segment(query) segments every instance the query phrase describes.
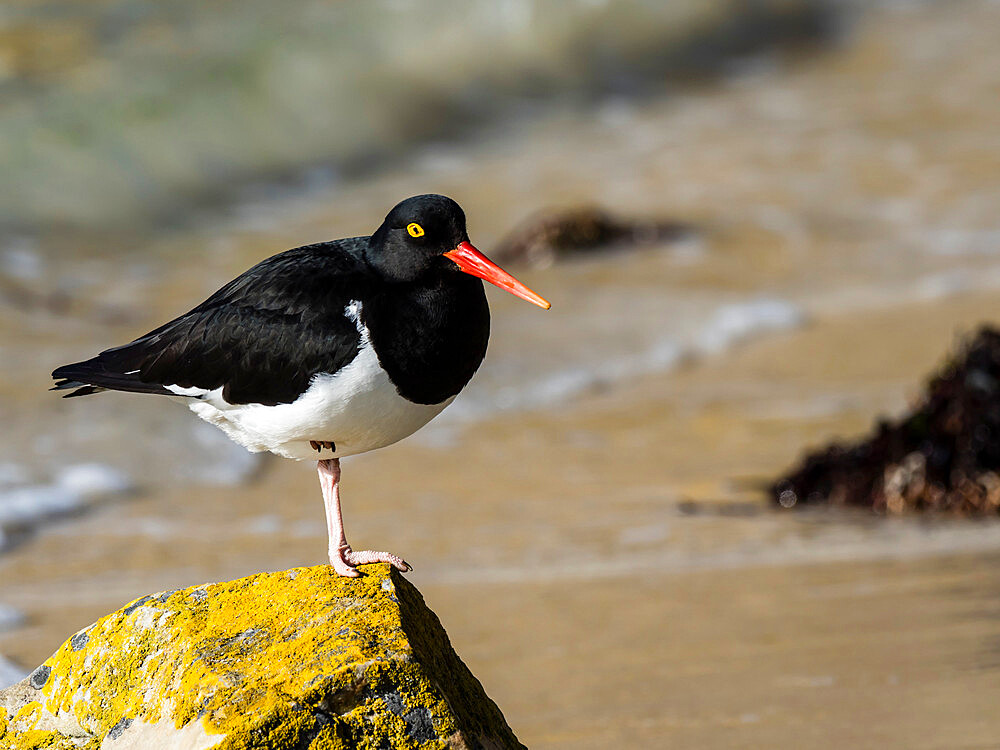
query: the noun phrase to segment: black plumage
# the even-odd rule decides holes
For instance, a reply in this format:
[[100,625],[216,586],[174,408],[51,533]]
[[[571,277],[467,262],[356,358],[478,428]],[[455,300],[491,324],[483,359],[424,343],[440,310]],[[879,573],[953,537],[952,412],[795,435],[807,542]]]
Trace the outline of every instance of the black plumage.
[[67,397],[112,390],[175,396],[165,385],[212,390],[222,387],[222,397],[230,404],[258,403],[268,405],[295,402],[318,372],[334,374],[353,360],[361,347],[358,326],[344,314],[351,302],[361,302],[361,322],[368,327],[379,361],[402,396],[415,403],[436,404],[458,393],[469,381],[485,355],[489,332],[489,312],[481,280],[461,273],[454,263],[442,257],[439,245],[449,250],[465,238],[464,217],[438,196],[426,196],[418,208],[422,228],[437,241],[427,252],[413,252],[416,238],[408,237],[399,249],[399,225],[417,213],[397,207],[376,234],[299,247],[268,258],[221,288],[194,309],[125,345],[107,350],[89,360],[60,367],[52,373],[56,390],[74,389]]
[[[108,350],[87,361],[60,367],[52,375],[65,380],[55,388],[72,387],[74,383],[85,383],[84,393],[100,388],[172,395],[163,385],[209,389],[223,388],[223,398],[230,403],[260,403],[268,405],[293,402],[308,386],[310,378],[318,372],[336,372],[356,356],[360,337],[354,323],[345,317],[344,310],[352,299],[362,298],[370,285],[356,249],[368,238],[357,238],[296,248],[264,260],[216,292],[194,309],[128,344]],[[84,395],[79,390],[69,395]]]

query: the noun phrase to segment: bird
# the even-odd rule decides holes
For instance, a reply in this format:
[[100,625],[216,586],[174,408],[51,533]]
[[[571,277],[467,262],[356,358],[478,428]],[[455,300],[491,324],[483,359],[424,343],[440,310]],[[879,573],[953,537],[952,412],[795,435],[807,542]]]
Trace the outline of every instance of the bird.
[[236,277],[190,311],[121,346],[108,349],[87,360],[59,367],[52,372],[54,391],[70,390],[66,398],[111,391],[158,395],[185,403],[198,417],[222,429],[233,440],[252,452],[269,452],[294,460],[316,459],[327,522],[329,563],[340,576],[358,577],[358,565],[384,561],[405,573],[413,568],[396,554],[372,550],[354,551],[346,539],[340,500],[341,458],[385,447],[414,433],[445,409],[468,383],[485,357],[490,330],[490,315],[483,280],[547,310],[551,304],[506,272],[470,243],[464,210],[452,198],[428,193],[408,198],[395,205],[373,234],[305,245],[273,255]]

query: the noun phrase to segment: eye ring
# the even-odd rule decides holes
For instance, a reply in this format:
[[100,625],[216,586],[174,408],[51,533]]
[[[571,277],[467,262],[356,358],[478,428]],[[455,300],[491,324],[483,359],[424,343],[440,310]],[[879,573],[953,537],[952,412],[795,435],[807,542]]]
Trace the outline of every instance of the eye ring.
[[425,235],[425,231],[421,225],[415,222],[411,222],[406,227],[408,234],[412,237],[417,238],[421,237]]

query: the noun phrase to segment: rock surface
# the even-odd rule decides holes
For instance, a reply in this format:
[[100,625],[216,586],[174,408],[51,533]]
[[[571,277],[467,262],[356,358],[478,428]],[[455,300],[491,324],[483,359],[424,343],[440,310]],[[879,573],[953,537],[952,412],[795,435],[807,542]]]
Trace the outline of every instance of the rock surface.
[[74,635],[26,679],[0,693],[0,748],[39,748],[124,748],[307,750],[411,748],[499,749],[522,748],[498,709],[453,650],[444,629],[413,586],[386,565],[372,565],[360,579],[339,578],[326,566],[296,569],[143,597]]

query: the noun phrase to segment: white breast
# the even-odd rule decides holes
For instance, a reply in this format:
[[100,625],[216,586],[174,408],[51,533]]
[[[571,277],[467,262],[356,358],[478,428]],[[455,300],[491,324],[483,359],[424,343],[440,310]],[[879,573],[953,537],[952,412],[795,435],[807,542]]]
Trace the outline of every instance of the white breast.
[[[353,361],[334,374],[321,373],[314,376],[308,389],[294,402],[272,406],[257,404],[232,405],[224,401],[221,388],[212,391],[166,386],[170,390],[184,397],[183,401],[201,418],[221,428],[235,441],[253,452],[269,451],[288,458],[305,459],[340,457],[364,452],[391,444],[411,434],[428,422],[450,404],[454,397],[435,405],[415,404],[402,397],[379,364],[368,330],[360,320],[361,302],[354,301],[344,311],[357,326],[361,336],[359,353]],[[318,454],[309,441],[330,441],[336,443],[336,453],[326,448]]]

